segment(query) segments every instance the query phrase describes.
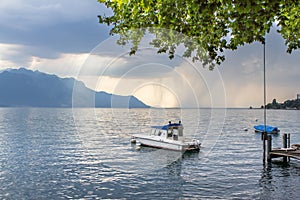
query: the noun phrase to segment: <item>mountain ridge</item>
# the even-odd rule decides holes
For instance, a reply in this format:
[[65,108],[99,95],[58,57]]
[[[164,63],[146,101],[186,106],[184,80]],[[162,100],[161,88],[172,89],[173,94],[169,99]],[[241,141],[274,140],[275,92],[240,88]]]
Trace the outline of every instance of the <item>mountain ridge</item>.
[[0,71],[0,107],[86,107],[119,108],[149,108],[149,106],[145,104],[134,96],[124,96],[112,94],[102,91],[98,92],[86,87],[84,83],[73,78],[61,78],[52,74],[47,74],[36,70],[34,71],[23,68],[11,69]]

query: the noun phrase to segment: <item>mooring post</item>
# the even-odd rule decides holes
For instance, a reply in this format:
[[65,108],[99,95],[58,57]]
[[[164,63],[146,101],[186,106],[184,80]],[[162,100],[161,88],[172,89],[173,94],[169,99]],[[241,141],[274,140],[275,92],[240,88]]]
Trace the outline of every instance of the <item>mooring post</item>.
[[[284,134],[283,137],[283,148],[287,148],[287,134]],[[287,161],[287,157],[285,156],[283,156],[283,162],[286,163]]]
[[267,162],[271,162],[272,156],[271,158],[272,144],[272,136],[271,135],[267,135]]
[[263,132],[262,134],[263,148],[263,164],[265,164],[266,160],[265,161],[266,157],[266,138],[267,140],[266,135],[267,135],[266,132]]
[[283,137],[283,148],[287,148],[287,134],[284,134]]
[[[290,144],[290,132],[287,136],[287,147],[290,148],[291,147]],[[288,157],[288,162],[290,162],[290,157]]]

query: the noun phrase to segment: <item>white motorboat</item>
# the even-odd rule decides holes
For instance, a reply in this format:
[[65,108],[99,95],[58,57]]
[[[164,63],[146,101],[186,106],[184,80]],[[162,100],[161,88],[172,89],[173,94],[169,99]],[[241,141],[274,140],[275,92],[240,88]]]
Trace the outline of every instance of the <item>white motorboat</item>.
[[132,135],[132,137],[131,142],[139,144],[143,146],[147,146],[152,147],[172,150],[181,151],[199,151],[201,146],[201,143],[196,139],[187,140],[183,135],[183,126],[179,120],[179,123],[173,123],[169,122],[169,124],[162,126],[152,126],[153,130],[152,131],[149,135],[141,134],[136,134]]

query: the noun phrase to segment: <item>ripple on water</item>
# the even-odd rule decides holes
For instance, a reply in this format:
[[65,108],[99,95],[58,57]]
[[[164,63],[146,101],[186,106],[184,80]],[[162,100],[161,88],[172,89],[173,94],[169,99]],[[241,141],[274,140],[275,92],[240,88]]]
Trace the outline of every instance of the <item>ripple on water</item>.
[[[203,148],[199,153],[182,155],[176,152],[146,148],[137,151],[129,142],[131,133],[150,131],[147,127],[152,124],[148,109],[119,109],[112,111],[108,109],[79,109],[74,112],[70,109],[0,109],[0,199],[131,199],[282,199],[291,199],[299,197],[299,165],[294,161],[287,167],[275,162],[266,168],[261,165],[261,144],[260,135],[250,131],[244,132],[243,127],[252,127],[254,119],[260,118],[261,113],[257,110],[251,110],[235,109],[227,111],[227,118],[221,134],[216,133],[213,137],[218,136],[213,149],[209,146]],[[184,111],[185,118],[182,119],[187,131],[193,127],[200,130],[187,135],[209,139],[207,120],[211,117],[209,110],[201,110],[200,122],[193,121],[193,116],[198,115],[200,111],[189,109]],[[295,112],[289,112],[287,117],[285,112],[277,111],[268,121],[273,122],[279,122],[292,123],[292,130],[300,133],[300,127],[293,122],[298,121],[300,116]],[[164,111],[169,116],[180,117],[181,110],[169,109]],[[274,144],[281,145],[281,137],[274,137]],[[299,135],[293,135],[293,141],[300,140]]]

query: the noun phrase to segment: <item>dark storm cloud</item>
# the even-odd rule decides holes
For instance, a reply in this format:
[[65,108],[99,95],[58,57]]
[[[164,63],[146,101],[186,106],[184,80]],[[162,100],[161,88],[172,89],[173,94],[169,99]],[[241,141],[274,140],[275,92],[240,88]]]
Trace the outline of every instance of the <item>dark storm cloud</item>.
[[52,58],[56,57],[61,53],[77,53],[88,52],[94,48],[101,41],[108,37],[108,28],[105,26],[98,23],[97,15],[103,12],[108,12],[97,1],[91,0],[87,1],[75,0],[67,0],[63,1],[53,0],[38,0],[27,1],[11,0],[5,0],[1,2],[0,9],[0,43],[24,45],[33,56],[48,58]]

